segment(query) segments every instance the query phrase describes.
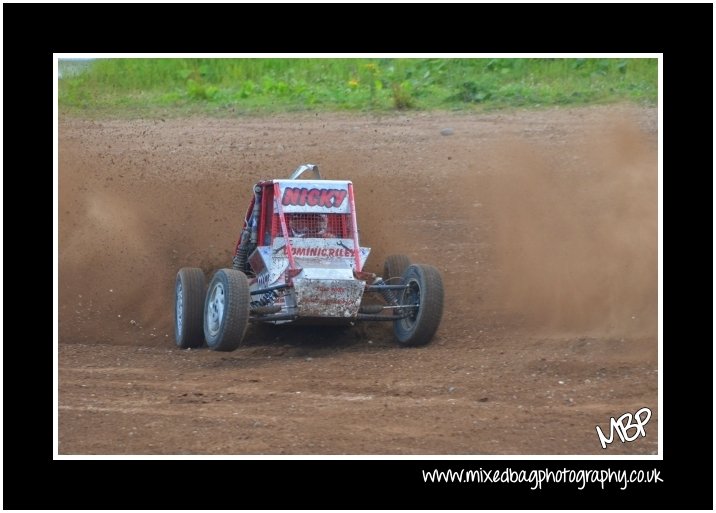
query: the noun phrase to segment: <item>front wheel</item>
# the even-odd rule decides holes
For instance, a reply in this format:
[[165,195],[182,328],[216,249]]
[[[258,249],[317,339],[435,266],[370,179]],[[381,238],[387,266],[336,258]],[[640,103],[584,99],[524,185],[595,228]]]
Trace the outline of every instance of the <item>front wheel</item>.
[[215,273],[207,291],[204,309],[204,336],[210,349],[218,351],[232,351],[238,348],[243,339],[249,320],[250,294],[248,280],[245,274],[240,271],[232,269],[221,269]]
[[[420,346],[428,344],[432,339],[440,323],[443,309],[444,291],[441,277],[438,270],[433,266],[421,264],[413,264],[406,269],[402,279],[407,288],[398,294],[398,301],[401,306],[410,307],[410,313],[407,317],[394,321],[394,334],[400,346]],[[402,314],[406,309],[401,309],[397,311]]]
[[184,349],[200,347],[204,341],[204,335],[202,329],[202,321],[206,281],[203,271],[198,268],[181,268],[177,275],[175,286],[175,340],[178,347]]
[[394,278],[402,277],[406,270],[412,264],[408,256],[401,254],[396,255],[391,255],[387,256],[384,265],[383,276],[383,280],[387,282]]

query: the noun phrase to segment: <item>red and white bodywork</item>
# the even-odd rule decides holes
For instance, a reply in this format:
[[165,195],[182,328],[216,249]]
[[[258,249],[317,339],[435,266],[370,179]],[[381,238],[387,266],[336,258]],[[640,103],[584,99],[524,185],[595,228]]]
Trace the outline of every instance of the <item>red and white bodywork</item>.
[[[248,255],[248,263],[255,276],[250,282],[250,289],[255,297],[256,292],[279,286],[254,302],[260,306],[273,306],[272,313],[281,314],[289,321],[291,317],[334,318],[352,319],[357,316],[366,283],[361,272],[371,248],[360,247],[359,242],[352,182],[332,180],[285,180],[262,181],[256,185],[254,202],[249,209],[246,225],[250,230],[255,227],[256,248]],[[299,236],[290,229],[297,218],[321,218],[323,226],[315,226],[312,232]],[[259,220],[251,219],[258,210]]]

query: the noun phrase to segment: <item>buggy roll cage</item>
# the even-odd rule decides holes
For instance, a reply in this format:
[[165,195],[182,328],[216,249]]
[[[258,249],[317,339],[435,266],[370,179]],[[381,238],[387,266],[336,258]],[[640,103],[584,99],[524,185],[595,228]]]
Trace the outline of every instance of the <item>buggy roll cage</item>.
[[[364,291],[379,293],[384,297],[388,306],[380,307],[367,311],[363,310],[357,315],[356,320],[393,321],[408,317],[411,313],[412,306],[399,306],[396,293],[408,289],[408,284],[389,284],[372,273],[362,272],[354,192],[352,182],[347,182],[347,194],[350,219],[350,234],[353,240],[354,274],[357,278],[367,281]],[[249,256],[264,239],[263,233],[259,233],[260,222],[268,222],[267,201],[262,201],[264,193],[270,194],[273,201],[280,197],[280,180],[269,180],[256,183],[253,190],[254,194],[246,214],[241,234],[237,242],[233,264],[233,268],[246,272]],[[251,290],[250,296],[262,295],[268,292],[291,288],[292,277],[301,272],[295,261],[282,201],[274,201],[276,210],[273,214],[278,216],[281,231],[285,236],[285,251],[288,261],[285,283]],[[324,180],[316,164],[301,164],[291,174],[289,180],[296,180],[308,173],[312,173],[315,180]],[[250,321],[269,320],[293,320],[298,317],[293,314],[262,315],[252,309]],[[399,309],[403,311],[393,315],[381,315],[383,309]]]

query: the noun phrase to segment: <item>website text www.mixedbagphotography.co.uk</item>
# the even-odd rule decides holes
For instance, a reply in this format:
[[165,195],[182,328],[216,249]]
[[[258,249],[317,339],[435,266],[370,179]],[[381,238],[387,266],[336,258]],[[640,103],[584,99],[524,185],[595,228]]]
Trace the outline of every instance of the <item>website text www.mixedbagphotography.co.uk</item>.
[[632,483],[663,483],[659,469],[641,470],[581,469],[577,470],[564,468],[556,470],[545,469],[533,470],[515,470],[509,467],[504,469],[484,469],[470,470],[466,469],[441,471],[437,469],[431,470],[422,470],[423,479],[425,483],[474,483],[479,484],[502,483],[528,483],[532,490],[542,489],[544,484],[576,484],[579,490],[583,490],[590,484],[599,484],[603,490],[607,484],[620,485],[620,490],[624,490]]

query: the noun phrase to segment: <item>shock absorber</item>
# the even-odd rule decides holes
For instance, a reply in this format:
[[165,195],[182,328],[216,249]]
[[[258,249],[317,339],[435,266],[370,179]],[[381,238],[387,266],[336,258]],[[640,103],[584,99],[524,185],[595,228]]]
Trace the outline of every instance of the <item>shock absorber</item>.
[[233,269],[245,272],[247,263],[249,241],[250,237],[250,233],[248,229],[244,229],[241,234],[240,241],[236,248],[236,253],[232,260],[232,265]]
[[262,191],[260,186],[256,185],[254,189],[254,198],[252,212],[248,220],[244,222],[244,227],[241,233],[240,239],[237,245],[235,254],[232,260],[232,268],[246,273],[251,272],[246,262],[250,252],[255,248],[258,241],[258,228],[261,206]]
[[[387,304],[391,306],[399,306],[398,299],[394,291],[390,289],[381,289],[380,292]],[[375,279],[374,285],[384,285],[387,283],[381,278],[379,277]]]
[[256,300],[251,302],[250,305],[253,308],[267,306],[271,306],[278,297],[278,294],[274,289],[263,294]]
[[250,231],[250,241],[253,245],[257,244],[258,240],[258,227],[261,209],[262,194],[262,190],[260,186],[256,185],[254,189],[255,199],[252,213],[251,218],[249,225]]

